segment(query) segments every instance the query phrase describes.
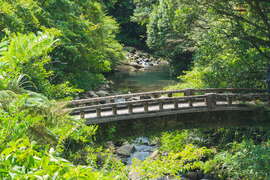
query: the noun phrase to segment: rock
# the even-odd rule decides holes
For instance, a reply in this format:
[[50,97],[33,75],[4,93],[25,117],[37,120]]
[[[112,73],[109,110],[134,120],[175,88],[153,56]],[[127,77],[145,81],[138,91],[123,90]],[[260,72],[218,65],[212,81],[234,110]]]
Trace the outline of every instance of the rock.
[[108,141],[107,143],[106,141],[106,147],[110,149],[115,149],[115,146],[113,142],[112,141]]
[[86,94],[87,96],[93,98],[97,98],[99,96],[93,91],[88,91]]
[[132,56],[136,59],[140,57],[139,55],[135,53],[135,54]]
[[135,150],[135,149],[134,145],[126,144],[120,147],[116,150],[117,154],[125,156],[130,156],[132,152],[133,153]]
[[109,96],[109,93],[108,92],[103,90],[100,90],[96,92],[97,95],[101,97],[108,96]]
[[138,69],[143,68],[143,66],[134,62],[131,62],[129,65],[133,67]]
[[149,139],[146,137],[138,137],[134,142],[138,144],[142,144],[147,145],[149,144]]
[[110,89],[110,88],[109,84],[104,84],[99,88],[102,90],[106,90]]
[[141,160],[142,161],[146,159],[148,156],[149,158],[150,153],[148,152],[134,152],[136,153],[132,154],[130,158],[128,158],[128,163],[126,164],[132,164],[132,159],[136,158],[137,159]]
[[149,157],[152,159],[156,159],[158,156],[159,155],[159,151],[157,150],[153,152]]

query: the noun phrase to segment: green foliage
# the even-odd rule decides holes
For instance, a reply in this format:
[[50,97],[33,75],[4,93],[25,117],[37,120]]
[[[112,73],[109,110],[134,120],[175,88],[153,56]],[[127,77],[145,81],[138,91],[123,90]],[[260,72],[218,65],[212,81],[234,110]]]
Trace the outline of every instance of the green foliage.
[[216,29],[208,32],[204,40],[200,42],[198,51],[195,53],[194,60],[194,68],[190,71],[186,72],[186,75],[180,76],[184,83],[184,84],[179,86],[185,87],[189,86],[198,88],[211,87],[213,88],[218,87],[239,87],[262,88],[265,86],[263,80],[265,77],[265,70],[268,63],[268,59],[260,53],[254,48],[250,47],[247,43],[242,40],[238,38],[233,38],[231,39],[220,33],[221,30],[224,29],[225,23],[223,23],[220,27],[216,27]]
[[[24,33],[22,34],[37,33],[40,31],[57,31],[58,38],[59,42],[57,47],[50,51],[50,55],[52,62],[46,66],[55,72],[54,77],[50,80],[54,84],[58,84],[68,80],[74,85],[78,85],[79,88],[89,89],[94,87],[100,79],[92,78],[87,80],[89,84],[79,84],[82,77],[81,73],[87,74],[87,78],[93,75],[93,77],[102,76],[103,72],[110,71],[117,61],[122,60],[122,47],[115,39],[115,35],[118,31],[118,27],[115,21],[110,17],[106,15],[99,1],[88,0],[76,2],[72,0],[64,1],[53,0],[51,1],[27,0],[14,0],[16,1],[0,0],[0,39],[11,33]],[[28,55],[30,56],[36,53],[37,49]],[[40,51],[45,55],[45,51]]]
[[269,144],[254,145],[251,141],[244,141],[239,144],[235,143],[233,148],[231,152],[227,151],[217,154],[214,159],[207,162],[204,168],[206,172],[215,171],[219,176],[223,178],[236,179],[266,179],[270,177],[269,170],[270,165],[269,153]]
[[124,1],[118,0],[111,2],[110,0],[109,2],[105,0],[105,4],[107,8],[108,13],[116,19],[120,26],[120,31],[117,35],[117,39],[126,46],[130,46],[135,47],[141,49],[147,49],[145,42],[146,32],[146,27],[144,26],[140,26],[138,22],[131,21],[132,17],[133,13],[134,13],[135,5],[133,0],[126,0]]
[[70,162],[62,158],[56,156],[55,150],[51,149],[49,151],[41,152],[37,150],[39,148],[32,141],[32,143],[27,139],[18,139],[20,140],[10,142],[7,148],[1,152],[0,157],[0,177],[6,179],[6,178],[11,179],[88,179],[92,180],[101,179],[108,180],[112,178],[111,176],[104,175],[100,172],[96,171],[92,168],[88,166],[75,166]]
[[160,0],[156,1],[148,0],[135,0],[136,7],[133,20],[141,23],[147,26],[147,44],[155,53],[168,59],[174,70],[174,73],[179,75],[190,66],[192,60],[193,61],[191,70],[184,72],[186,74],[179,77],[181,79],[180,84],[173,88],[185,88],[224,87],[253,87],[264,88],[265,85],[263,81],[269,61],[269,38],[270,26],[267,20],[270,16],[269,11],[269,2],[257,0],[251,1],[234,0],[226,1],[220,1],[216,0],[212,1],[204,0],[200,1],[180,0],[175,1],[167,0]]
[[[97,171],[95,169],[97,161],[90,160],[91,154],[87,154],[85,159],[89,159],[90,163],[85,166],[79,165],[75,165],[71,162],[76,160],[75,156],[67,156],[71,161],[63,158],[64,154],[71,153],[74,149],[70,146],[81,144],[82,152],[85,144],[93,144],[95,138],[94,137],[97,127],[95,126],[86,126],[84,122],[80,120],[75,120],[69,116],[65,110],[63,110],[64,105],[48,99],[44,95],[21,89],[19,94],[10,90],[4,90],[0,91],[0,96],[6,98],[1,98],[0,119],[0,178],[3,179],[76,179],[106,179],[121,178],[126,176],[123,165],[117,160],[112,158],[111,154],[107,153],[101,170]],[[87,150],[87,153],[91,153],[95,156],[95,152]],[[91,146],[87,148],[85,149],[91,149]]]
[[178,152],[182,150],[187,142],[188,135],[189,135],[187,131],[175,131],[171,132],[166,132],[162,134],[160,141],[161,145],[160,149],[163,151],[172,152]]
[[[199,21],[197,19],[197,28],[193,28],[192,32],[189,36],[196,41],[196,46],[197,48],[193,57],[194,61],[192,70],[185,73],[185,75],[179,77],[183,82],[184,84],[177,86],[181,88],[186,87],[241,87],[262,88],[266,87],[263,81],[265,77],[266,70],[269,63],[269,58],[268,54],[269,46],[264,41],[268,38],[266,34],[269,33],[269,26],[265,19],[265,18],[269,17],[269,3],[261,1],[245,2],[237,0],[231,0],[229,4],[224,1],[215,1],[207,6],[209,2],[203,1],[197,4],[193,4],[191,8],[201,7],[201,14],[198,15]],[[186,5],[191,3],[185,2]]]
[[167,156],[160,156],[156,159],[154,160],[149,158],[145,161],[133,160],[132,169],[133,171],[138,173],[144,178],[150,178],[148,179],[162,177],[165,175],[170,175],[174,176],[185,173],[189,171],[190,171],[202,168],[204,166],[204,162],[201,159],[206,158],[211,155],[214,151],[210,149],[204,148],[206,147],[198,148],[194,145],[188,144],[184,146],[182,151],[174,152],[169,153]]
[[53,71],[47,69],[46,67],[51,63],[51,59],[49,54],[55,47],[57,42],[54,35],[58,33],[50,29],[50,31],[41,33],[40,31],[37,35],[33,34],[35,33],[10,35],[9,40],[5,47],[5,49],[1,51],[0,62],[3,64],[0,67],[0,75],[4,78],[1,80],[5,85],[7,89],[12,90],[19,93],[20,89],[23,88],[30,90],[34,90],[43,93],[47,96],[51,98],[62,98],[75,93],[79,91],[69,86],[69,83],[67,82],[60,84],[52,84],[50,80],[54,75]]

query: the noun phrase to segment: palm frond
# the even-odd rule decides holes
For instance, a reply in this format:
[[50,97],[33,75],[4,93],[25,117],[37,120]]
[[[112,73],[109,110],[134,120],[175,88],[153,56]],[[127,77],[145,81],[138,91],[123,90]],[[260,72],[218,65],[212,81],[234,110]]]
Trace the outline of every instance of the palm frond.
[[3,52],[7,51],[8,47],[7,49],[8,43],[8,41],[2,41],[4,42],[0,42],[0,56],[1,56]]
[[8,89],[9,89],[17,93],[23,93],[25,89],[31,88],[35,88],[36,90],[36,87],[34,83],[31,81],[27,79],[31,79],[29,78],[31,77],[25,74],[20,74],[18,77],[18,78],[11,79],[8,84]]

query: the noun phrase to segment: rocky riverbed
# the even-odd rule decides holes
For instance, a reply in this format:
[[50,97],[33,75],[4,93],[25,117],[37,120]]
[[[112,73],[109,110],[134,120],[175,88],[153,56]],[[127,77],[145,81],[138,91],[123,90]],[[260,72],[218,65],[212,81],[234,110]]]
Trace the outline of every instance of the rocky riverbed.
[[[115,144],[111,141],[110,140],[107,144],[110,149],[112,149],[117,158],[119,159],[130,168],[129,177],[130,180],[141,180],[142,178],[140,174],[135,171],[131,168],[132,162],[135,158],[136,159],[143,161],[147,158],[155,159],[159,156],[165,156],[168,154],[159,152],[159,145],[155,142],[150,141],[149,138],[145,137],[139,137],[130,142],[125,142],[120,145]],[[170,176],[166,176],[158,178],[151,180],[175,180],[179,179],[186,180],[215,180],[212,176],[205,174],[204,174],[200,171],[192,171],[194,172],[189,172],[186,174],[180,175],[176,177]]]
[[131,72],[146,71],[150,68],[155,66],[164,65],[168,65],[168,62],[165,60],[164,59],[155,57],[150,54],[146,52],[141,51],[131,47],[127,47],[126,49],[127,51],[126,56],[126,60],[122,62],[116,67],[116,71],[124,72],[126,71]]

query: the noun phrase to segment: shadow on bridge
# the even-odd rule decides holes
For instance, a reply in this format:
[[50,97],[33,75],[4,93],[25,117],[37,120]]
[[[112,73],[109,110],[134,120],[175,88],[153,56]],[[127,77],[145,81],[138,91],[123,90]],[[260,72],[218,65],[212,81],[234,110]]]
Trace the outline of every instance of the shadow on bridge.
[[118,136],[122,137],[129,136],[147,135],[151,135],[155,133],[164,131],[181,129],[202,128],[218,128],[233,127],[231,128],[240,127],[270,127],[270,111],[263,107],[253,107],[255,106],[247,107],[244,106],[240,108],[228,108],[226,111],[224,108],[220,109],[216,109],[212,111],[205,109],[205,111],[186,113],[165,114],[163,115],[159,113],[152,117],[130,118],[126,118],[129,120],[111,122],[99,124],[100,131],[105,133],[110,128],[114,127]]

